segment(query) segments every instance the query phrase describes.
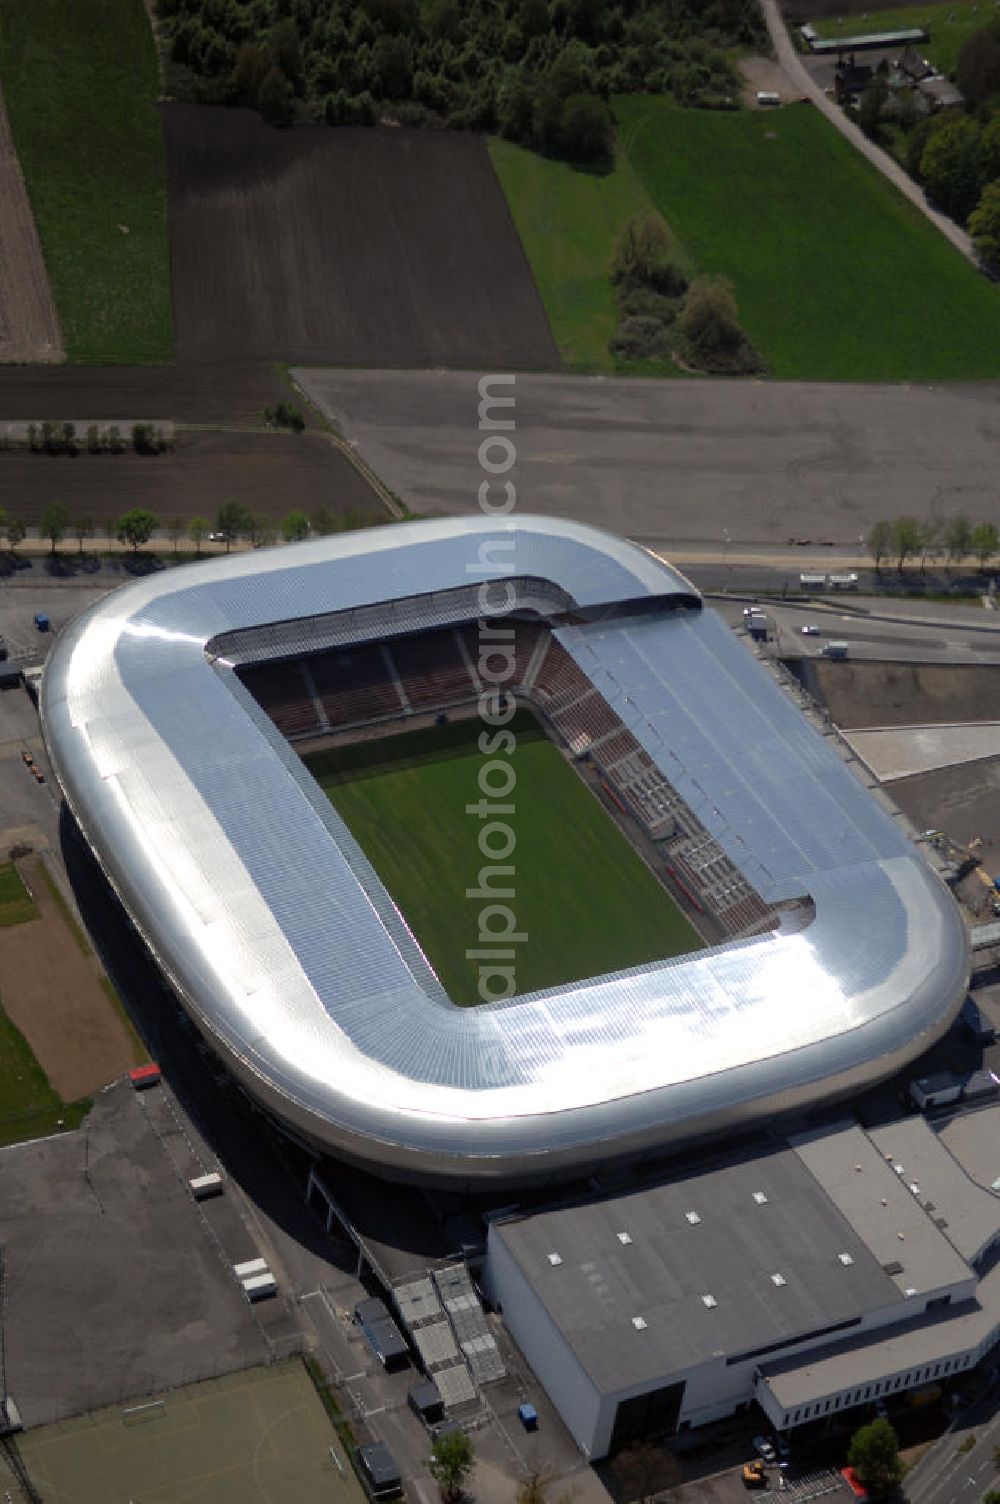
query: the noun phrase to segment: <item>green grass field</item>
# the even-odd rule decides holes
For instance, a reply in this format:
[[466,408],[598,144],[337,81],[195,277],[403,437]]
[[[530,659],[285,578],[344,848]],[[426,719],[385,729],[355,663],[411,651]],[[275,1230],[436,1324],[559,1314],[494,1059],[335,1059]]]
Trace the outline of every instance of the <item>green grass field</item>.
[[24,1037],[0,1006],[0,1146],[56,1132],[58,1127],[75,1128],[92,1105],[88,1099],[66,1105],[51,1086]]
[[[531,716],[522,712],[513,724],[518,742],[510,760],[518,782],[510,798],[517,808],[508,819],[516,836],[511,906],[528,941],[518,946],[517,992],[527,992],[697,949],[703,943],[667,893]],[[478,1001],[476,961],[467,959],[466,951],[477,948],[480,902],[466,898],[466,889],[478,887],[478,872],[490,862],[478,850],[480,820],[465,809],[482,798],[477,780],[483,761],[475,742],[481,727],[477,720],[360,744],[307,757],[306,763],[352,831],[392,895],[453,1000],[464,1006]]]
[[626,96],[615,99],[621,142],[649,195],[702,272],[725,273],[734,282],[742,324],[777,378],[884,381],[985,379],[1000,377],[1000,288],[987,281],[813,109],[798,104],[778,111],[725,113],[683,110],[662,97]]
[[[144,1410],[118,1406],[25,1433],[17,1439],[19,1452],[34,1485],[44,1499],[69,1504],[174,1504],[180,1500],[219,1504],[269,1504],[288,1500],[300,1504],[365,1504],[365,1495],[301,1362],[294,1360],[267,1368],[258,1368],[168,1392],[161,1403]],[[0,1454],[0,1480],[17,1499],[22,1496]]]
[[12,926],[38,918],[38,911],[18,872],[12,863],[0,864],[0,927]]
[[[63,1126],[75,1127],[90,1108],[89,1100],[66,1105],[52,1087],[21,1032],[0,1006],[0,1146],[54,1132],[62,1119]],[[38,911],[13,863],[0,864],[0,928],[26,923],[39,918]]]
[[169,251],[167,235],[165,156],[156,99],[160,88],[151,27],[141,0],[0,0],[0,81],[50,275],[69,360],[99,363],[146,363],[168,360],[172,346]]
[[916,27],[928,27],[931,39],[918,45],[918,50],[942,72],[952,74],[956,67],[960,48],[968,36],[988,23],[996,12],[976,0],[944,0],[939,4],[910,5],[886,10],[869,11],[866,15],[817,18],[812,24],[820,37],[857,36]]
[[[604,176],[581,171],[496,138],[490,140],[490,154],[536,280],[553,333],[567,368],[579,371],[614,371],[617,366],[607,347],[616,325],[615,295],[609,275],[615,243],[627,221],[654,209],[624,153],[619,153],[613,172]],[[670,362],[644,363],[643,374],[680,374]],[[686,259],[678,246],[677,260]]]

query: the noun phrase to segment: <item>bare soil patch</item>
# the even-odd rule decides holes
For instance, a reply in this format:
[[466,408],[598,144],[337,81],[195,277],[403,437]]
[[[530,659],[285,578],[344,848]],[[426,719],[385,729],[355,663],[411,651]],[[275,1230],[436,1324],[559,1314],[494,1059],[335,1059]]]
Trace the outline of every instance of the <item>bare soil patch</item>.
[[65,357],[57,314],[26,188],[14,145],[3,100],[0,94],[0,203],[4,207],[0,219],[0,363],[61,362]]
[[561,364],[538,292],[482,138],[464,133],[393,129],[270,128],[251,111],[170,104],[162,111],[168,155],[171,248],[177,358],[259,357],[349,365],[553,369]]
[[328,439],[318,434],[180,432],[173,453],[142,457],[130,451],[120,455],[44,456],[16,450],[0,454],[0,505],[32,527],[50,502],[64,505],[71,517],[91,517],[99,531],[102,520],[116,518],[132,507],[145,507],[155,512],[164,526],[173,518],[213,520],[220,506],[233,500],[277,521],[295,508],[311,514],[322,506],[341,515],[349,510],[380,517],[386,512],[360,474]]
[[815,683],[835,722],[847,730],[878,726],[933,725],[972,721],[1000,720],[1000,669],[989,665],[919,664],[864,662],[826,662],[817,659],[809,666],[815,675]]
[[43,874],[41,857],[33,856],[18,865],[39,911],[39,919],[0,930],[0,973],[5,1011],[23,1034],[54,1089],[67,1103],[87,1096],[123,1074],[137,1061],[136,1042],[102,984],[103,973],[95,954],[85,954],[54,899]]
[[739,59],[739,67],[744,79],[742,94],[744,104],[751,109],[770,108],[757,104],[757,91],[777,93],[783,104],[797,98],[801,92],[774,58],[749,56]]

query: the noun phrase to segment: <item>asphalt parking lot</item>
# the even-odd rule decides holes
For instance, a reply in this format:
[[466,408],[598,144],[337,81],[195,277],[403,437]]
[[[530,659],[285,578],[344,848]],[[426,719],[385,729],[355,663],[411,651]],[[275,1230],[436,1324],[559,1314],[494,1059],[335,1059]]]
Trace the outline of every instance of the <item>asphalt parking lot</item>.
[[198,1211],[148,1120],[146,1106],[125,1080],[104,1092],[80,1131],[0,1150],[0,1234],[6,1277],[4,1324],[7,1384],[26,1426],[36,1425],[267,1360],[273,1346],[234,1280],[221,1246],[205,1233]]

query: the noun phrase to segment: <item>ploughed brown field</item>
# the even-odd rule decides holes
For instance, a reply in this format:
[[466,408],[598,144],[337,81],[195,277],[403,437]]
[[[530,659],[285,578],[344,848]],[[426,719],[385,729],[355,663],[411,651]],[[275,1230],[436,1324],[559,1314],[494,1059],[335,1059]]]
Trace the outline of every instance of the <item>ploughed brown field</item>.
[[0,421],[87,420],[123,421],[137,419],[211,424],[260,424],[264,407],[282,401],[298,402],[275,370],[264,362],[217,362],[186,366],[127,367],[65,366],[0,368]]
[[72,517],[90,517],[96,524],[138,506],[155,511],[164,526],[173,518],[203,517],[212,522],[219,507],[233,500],[277,521],[295,508],[311,513],[322,507],[341,515],[349,510],[382,518],[386,512],[364,480],[326,438],[316,434],[180,433],[175,452],[156,456],[139,456],[130,451],[119,455],[42,456],[20,451],[0,452],[0,505],[30,526],[36,526],[47,504],[61,503]]
[[442,365],[486,370],[559,368],[559,358],[533,278],[481,136],[405,129],[270,128],[253,112],[170,103],[162,110],[168,156],[171,253],[177,360],[181,362],[251,357],[343,365],[417,367]]

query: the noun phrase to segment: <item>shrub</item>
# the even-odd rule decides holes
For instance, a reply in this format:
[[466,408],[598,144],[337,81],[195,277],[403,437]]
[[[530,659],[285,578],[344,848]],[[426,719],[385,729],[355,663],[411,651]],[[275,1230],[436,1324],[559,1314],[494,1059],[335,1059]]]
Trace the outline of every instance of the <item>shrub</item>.
[[638,315],[625,317],[616,330],[609,343],[611,353],[621,359],[631,360],[669,356],[670,352],[669,345],[670,325],[661,318]]

